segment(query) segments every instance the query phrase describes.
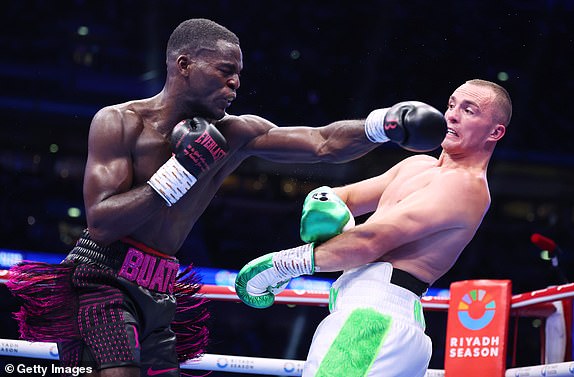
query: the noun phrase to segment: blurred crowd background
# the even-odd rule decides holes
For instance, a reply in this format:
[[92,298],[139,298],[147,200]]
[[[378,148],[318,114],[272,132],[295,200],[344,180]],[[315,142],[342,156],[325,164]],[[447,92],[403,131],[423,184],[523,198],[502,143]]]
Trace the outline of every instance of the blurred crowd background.
[[[82,184],[90,119],[102,106],[155,95],[161,90],[165,76],[165,45],[172,30],[185,18],[208,17],[235,32],[241,40],[244,64],[238,98],[228,111],[233,114],[258,114],[280,125],[323,125],[339,119],[364,118],[373,109],[405,100],[421,100],[443,110],[452,91],[467,79],[480,78],[498,82],[511,93],[515,113],[505,138],[499,143],[488,171],[493,204],[480,229],[453,269],[434,285],[446,289],[452,281],[482,278],[512,280],[514,294],[562,283],[556,270],[529,239],[534,232],[552,238],[560,246],[559,265],[568,279],[574,279],[574,128],[572,124],[572,94],[574,90],[574,2],[566,0],[352,1],[291,1],[171,0],[69,1],[26,0],[4,2],[0,20],[0,248],[66,254],[85,225]],[[379,174],[410,153],[386,143],[363,158],[344,164],[292,165],[248,159],[225,183],[186,242],[179,256],[184,264],[236,270],[258,255],[299,244],[298,228],[301,205],[306,193],[319,185],[340,185]],[[261,312],[238,304],[214,304],[212,353],[304,359],[315,326],[326,313],[326,308],[277,307]],[[528,319],[520,321],[518,365],[539,364],[537,321]],[[436,345],[431,367],[442,367],[445,318],[430,313],[429,330]],[[1,337],[17,337],[7,314],[3,316]],[[16,306],[2,287],[2,298],[8,311]]]

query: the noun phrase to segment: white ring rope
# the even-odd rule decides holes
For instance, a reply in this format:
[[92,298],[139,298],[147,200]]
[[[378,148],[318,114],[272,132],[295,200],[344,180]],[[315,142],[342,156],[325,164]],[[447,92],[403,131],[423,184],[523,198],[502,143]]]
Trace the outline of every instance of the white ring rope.
[[574,361],[569,361],[571,362],[566,362],[542,365],[507,369],[505,373],[505,377],[547,376],[558,377],[572,376],[574,373]]
[[[201,370],[216,371],[234,373],[242,373],[283,376],[301,376],[303,368],[304,360],[279,359],[237,356],[214,354],[206,354],[196,359],[186,361],[180,364],[182,369],[193,370]],[[0,339],[0,356],[5,356],[54,360],[58,360],[58,352],[56,343],[49,343],[31,342],[19,340]],[[440,377],[444,376],[444,371],[440,370],[428,370],[425,377]]]
[[[195,370],[224,371],[222,372],[286,376],[301,376],[304,361],[300,360],[280,359],[249,357],[214,354],[206,354],[197,359],[187,361],[181,364],[181,369]],[[5,356],[54,360],[59,359],[56,343],[49,343],[29,342],[20,340],[0,339],[0,356]],[[548,376],[561,377],[571,376],[574,372],[574,361],[567,362],[507,369],[504,377]],[[424,377],[444,377],[444,370],[429,369]]]

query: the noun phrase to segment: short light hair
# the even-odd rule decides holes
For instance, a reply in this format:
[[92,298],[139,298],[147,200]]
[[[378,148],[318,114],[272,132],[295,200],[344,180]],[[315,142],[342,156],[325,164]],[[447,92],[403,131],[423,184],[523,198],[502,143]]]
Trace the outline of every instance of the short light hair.
[[510,122],[512,115],[512,102],[509,94],[507,90],[498,84],[490,81],[478,79],[473,79],[465,82],[468,84],[490,88],[493,92],[495,96],[494,101],[494,105],[496,109],[494,116],[496,122],[503,125],[507,127]]
[[239,39],[235,34],[223,26],[211,20],[201,18],[185,20],[177,26],[171,34],[167,44],[166,54],[168,61],[170,56],[177,55],[186,52],[191,53],[203,48],[214,49],[218,41],[222,40],[230,43],[239,45]]

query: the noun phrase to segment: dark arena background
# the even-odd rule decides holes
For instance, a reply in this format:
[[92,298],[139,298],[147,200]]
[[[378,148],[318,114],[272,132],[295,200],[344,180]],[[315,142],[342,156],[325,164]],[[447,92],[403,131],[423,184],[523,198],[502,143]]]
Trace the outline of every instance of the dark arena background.
[[[559,272],[574,281],[574,123],[572,114],[574,86],[574,0],[396,1],[174,1],[66,1],[26,0],[3,2],[0,17],[0,254],[4,269],[17,252],[66,255],[85,225],[82,185],[90,120],[97,110],[107,105],[152,96],[161,90],[165,76],[165,46],[171,30],[186,18],[207,17],[229,28],[240,37],[244,64],[238,98],[227,111],[233,114],[258,114],[280,125],[323,125],[335,120],[365,117],[371,110],[405,100],[421,100],[443,110],[452,91],[467,79],[480,78],[498,82],[510,92],[515,110],[508,132],[496,149],[488,173],[493,203],[479,231],[450,272],[434,284],[434,288],[447,288],[454,281],[470,279],[511,279],[513,294],[565,283]],[[386,143],[358,160],[343,164],[292,165],[248,159],[227,179],[179,253],[182,263],[234,272],[259,255],[299,244],[298,229],[302,202],[309,190],[322,185],[336,186],[377,175],[411,153]],[[328,313],[325,307],[277,305],[267,310],[254,310],[242,304],[211,302],[212,353],[259,357],[304,359],[316,325]],[[540,364],[540,320],[526,318],[519,321],[516,366]],[[432,368],[443,368],[446,314],[430,312],[427,317],[427,332],[434,341]],[[15,339],[19,336],[11,314],[19,305],[1,285],[0,338]],[[559,245],[557,269],[529,239],[534,232],[550,238]],[[322,278],[335,279],[337,274],[322,274]]]

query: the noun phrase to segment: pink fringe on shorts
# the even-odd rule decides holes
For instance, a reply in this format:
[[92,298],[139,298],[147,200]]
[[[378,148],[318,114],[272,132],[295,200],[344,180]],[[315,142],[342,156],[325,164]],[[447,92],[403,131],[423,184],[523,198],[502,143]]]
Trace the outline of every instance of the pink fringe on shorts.
[[176,335],[176,350],[179,361],[183,361],[195,358],[205,353],[206,348],[208,343],[209,333],[207,326],[207,321],[210,316],[205,304],[208,300],[197,295],[201,287],[200,277],[196,275],[191,266],[189,266],[178,276],[174,286],[174,294],[177,305],[175,318],[171,325],[172,329]]
[[79,338],[79,332],[76,324],[77,298],[73,291],[71,279],[76,266],[68,264],[51,264],[39,262],[22,262],[10,268],[10,277],[6,284],[9,290],[20,300],[21,308],[14,316],[18,323],[21,338],[30,341],[55,342]]
[[[68,341],[81,338],[77,324],[78,298],[72,287],[72,276],[76,268],[75,264],[51,264],[39,262],[23,262],[10,269],[10,277],[6,285],[14,296],[18,298],[21,304],[21,308],[15,315],[19,328],[21,338],[28,341],[59,342]],[[180,361],[196,358],[205,353],[209,337],[207,322],[210,316],[205,304],[208,300],[198,295],[201,285],[201,280],[190,265],[178,276],[174,285],[174,294],[177,304],[175,318],[171,325],[172,329],[176,335],[176,351]]]

